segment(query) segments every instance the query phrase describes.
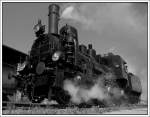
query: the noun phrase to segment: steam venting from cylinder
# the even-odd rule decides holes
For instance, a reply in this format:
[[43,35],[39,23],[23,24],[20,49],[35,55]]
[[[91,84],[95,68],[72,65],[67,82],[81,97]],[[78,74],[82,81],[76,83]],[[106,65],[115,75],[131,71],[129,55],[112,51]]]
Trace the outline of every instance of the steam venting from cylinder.
[[49,29],[48,33],[54,34],[58,34],[58,28],[59,14],[59,9],[60,9],[58,5],[54,4],[51,4],[49,7],[49,16],[48,14],[49,18],[49,21],[48,19],[49,23],[49,28],[48,31]]
[[95,99],[98,101],[95,103],[104,104],[106,106],[114,106],[112,105],[116,104],[120,105],[127,104],[127,101],[124,99],[127,99],[127,96],[125,95],[123,90],[117,87],[109,86],[108,85],[106,89],[106,87],[103,80],[107,78],[108,79],[114,79],[116,77],[115,75],[111,73],[107,73],[107,74],[99,76],[93,85],[83,84],[85,83],[76,84],[75,82],[68,79],[67,78],[64,82],[64,90],[68,91],[71,97],[70,101],[73,103],[78,104],[84,103],[88,104],[92,103],[92,100]]

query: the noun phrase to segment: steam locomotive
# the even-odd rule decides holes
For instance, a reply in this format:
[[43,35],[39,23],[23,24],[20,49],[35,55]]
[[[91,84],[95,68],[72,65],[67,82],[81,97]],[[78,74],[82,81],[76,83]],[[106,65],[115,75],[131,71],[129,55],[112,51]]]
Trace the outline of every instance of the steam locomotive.
[[103,77],[102,80],[103,87],[109,92],[109,89],[113,87],[118,87],[121,91],[120,93],[126,94],[127,98],[133,103],[139,102],[142,91],[141,83],[139,78],[133,74],[128,72],[127,68],[127,64],[121,56],[110,53],[104,55],[96,54],[96,51],[93,49],[92,44],[88,44],[88,49],[84,44],[79,45],[78,38],[78,33],[77,29],[72,26],[68,25],[63,26],[58,33],[59,13],[59,6],[56,4],[51,4],[49,7],[49,25],[48,32],[49,33],[45,34],[45,26],[41,24],[41,20],[39,20],[37,25],[34,26],[35,33],[36,39],[33,44],[30,52],[26,59],[23,63],[18,63],[16,73],[8,77],[14,77],[17,81],[17,90],[21,91],[21,95],[28,96],[29,100],[35,103],[39,103],[46,98],[49,100],[55,100],[61,104],[66,104],[70,102],[71,97],[67,91],[63,89],[63,84],[65,80],[70,80],[79,86],[81,84],[87,88],[91,87],[100,78],[102,78],[98,76],[107,76],[106,74],[112,73],[114,77]]

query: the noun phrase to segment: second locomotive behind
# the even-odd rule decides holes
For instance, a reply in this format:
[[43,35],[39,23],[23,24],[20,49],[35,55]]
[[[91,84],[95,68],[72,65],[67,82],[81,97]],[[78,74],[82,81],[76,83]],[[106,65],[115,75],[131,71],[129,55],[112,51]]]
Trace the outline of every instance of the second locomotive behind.
[[58,31],[59,15],[59,6],[55,4],[51,4],[49,7],[49,30],[47,34],[45,34],[45,27],[39,19],[37,26],[36,24],[34,28],[37,39],[35,40],[33,44],[29,55],[24,63],[20,63],[17,68],[17,72],[14,76],[18,82],[17,88],[21,93],[22,95],[26,95],[30,101],[38,103],[42,101],[46,98],[49,100],[55,100],[61,104],[66,104],[70,102],[70,96],[68,92],[63,89],[63,83],[66,79],[71,80],[76,83],[83,84],[87,88],[91,86],[96,82],[99,77],[97,76],[105,75],[111,73],[116,77],[108,78],[110,79],[104,77],[103,84],[105,88],[117,87],[126,94],[128,99],[133,103],[136,103],[140,101],[140,96],[142,92],[141,83],[138,77],[127,71],[127,66],[125,61],[118,55],[114,55],[113,53],[109,53],[102,57],[99,53],[98,56],[90,43],[87,48],[85,45],[79,45],[78,38],[78,34],[77,30],[73,27],[69,25],[65,25]]

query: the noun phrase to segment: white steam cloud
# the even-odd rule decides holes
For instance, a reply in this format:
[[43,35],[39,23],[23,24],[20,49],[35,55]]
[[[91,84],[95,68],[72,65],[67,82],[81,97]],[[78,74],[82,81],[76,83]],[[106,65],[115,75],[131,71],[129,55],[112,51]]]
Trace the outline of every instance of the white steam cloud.
[[88,89],[83,88],[83,87],[78,86],[74,86],[76,85],[72,82],[68,80],[66,80],[64,85],[64,89],[67,90],[72,97],[71,96],[71,101],[75,103],[79,104],[83,102],[87,102],[91,100],[89,99],[95,99],[102,100],[107,98],[108,96],[107,97],[104,91],[105,90],[101,88],[103,87],[98,86],[98,84],[95,84],[92,88]]
[[[98,77],[97,81],[94,85],[90,87],[84,86],[84,84],[81,84],[81,83],[77,85],[76,83],[70,80],[65,80],[64,83],[64,90],[68,91],[71,97],[71,102],[75,103],[76,104],[85,103],[89,103],[93,100],[91,99],[96,99],[101,102],[103,102],[107,105],[108,105],[120,102],[122,97],[125,97],[124,93],[121,89],[114,87],[109,87],[108,85],[107,89],[104,85],[104,83],[102,79],[103,79],[103,76],[99,77]],[[107,77],[110,77],[110,73],[109,76]]]
[[61,15],[61,18],[74,20],[75,21],[81,23],[86,26],[90,26],[92,23],[92,21],[88,19],[83,15],[85,14],[82,14],[76,10],[78,9],[75,8],[75,6],[69,6],[65,8]]

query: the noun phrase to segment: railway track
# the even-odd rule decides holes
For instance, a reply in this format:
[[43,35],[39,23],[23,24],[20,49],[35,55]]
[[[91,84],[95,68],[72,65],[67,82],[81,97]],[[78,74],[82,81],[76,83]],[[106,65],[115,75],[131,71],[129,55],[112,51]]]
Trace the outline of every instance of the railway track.
[[[83,104],[77,105],[70,104],[68,105],[52,104],[37,103],[25,102],[15,102],[3,101],[2,104],[2,110],[11,109],[19,109],[17,108],[22,109],[29,109],[37,107],[42,108],[58,109],[64,109],[69,107],[70,108],[78,107],[79,108],[90,108],[94,105]],[[127,107],[131,108],[135,107],[138,108],[142,107],[146,107],[148,105],[142,104],[127,104],[123,107]],[[105,107],[102,105],[96,105],[96,107],[101,108],[107,108],[120,107],[115,105],[109,107]]]
[[59,107],[64,108],[66,107],[66,105],[52,104],[47,104],[37,103],[23,102],[15,102],[3,101],[2,104],[2,110],[11,109],[19,109],[17,108],[29,109],[37,107],[48,108],[61,108]]
[[[59,109],[72,108],[76,107],[81,108],[91,108],[92,106],[93,105],[83,104],[78,105],[70,104],[65,105],[55,104],[50,104],[36,103],[22,102],[15,102],[3,101],[2,104],[2,110],[11,109],[19,109],[17,108],[24,109],[29,109],[37,107],[46,108],[55,109]],[[105,106],[100,106],[98,107],[102,108]]]
[[44,115],[55,115],[72,114],[102,114],[106,112],[111,112],[121,110],[130,110],[135,109],[148,108],[148,106],[147,105],[139,104],[132,104],[117,106],[113,105],[115,106],[104,107],[102,106],[98,106],[84,105],[86,104],[80,105],[67,105],[51,104],[27,103],[23,103],[7,102],[3,102],[2,111],[3,115],[18,115],[22,114],[37,115],[37,114]]

